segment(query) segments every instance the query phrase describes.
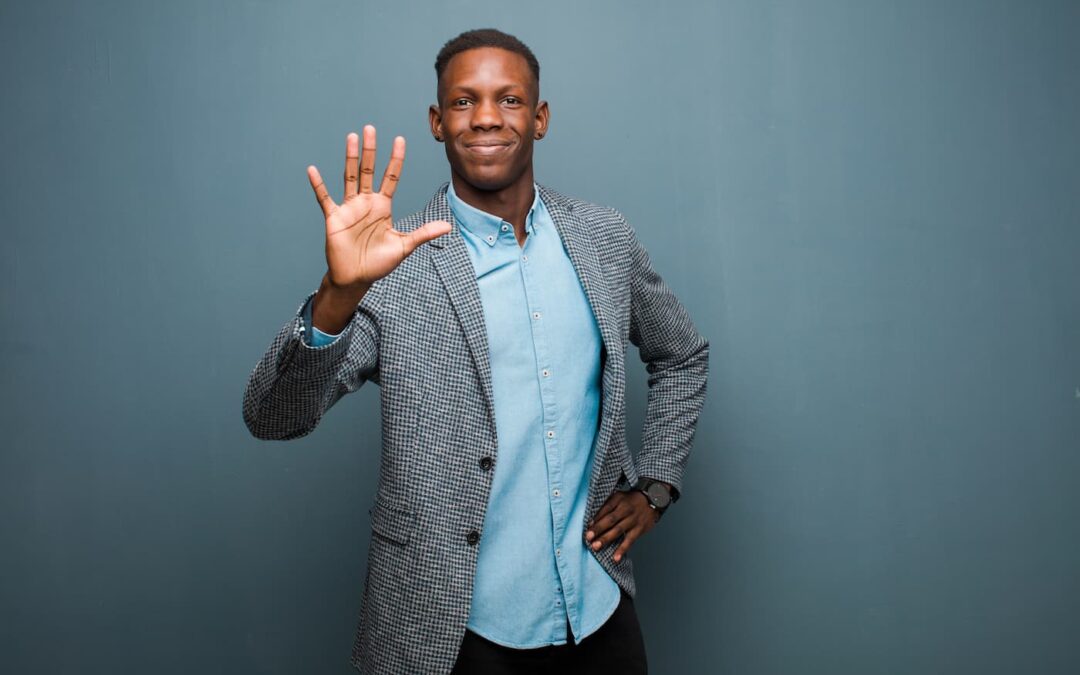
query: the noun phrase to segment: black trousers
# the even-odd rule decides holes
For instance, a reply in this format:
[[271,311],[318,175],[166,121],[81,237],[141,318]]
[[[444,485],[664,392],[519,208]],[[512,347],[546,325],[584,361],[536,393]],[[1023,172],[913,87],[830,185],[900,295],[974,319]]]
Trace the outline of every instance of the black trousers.
[[562,645],[552,645],[528,649],[516,649],[494,643],[467,629],[451,675],[558,675],[578,673],[592,675],[647,675],[647,662],[643,638],[632,598],[620,588],[621,599],[613,615],[598,629],[575,645],[568,624],[567,628],[568,642]]

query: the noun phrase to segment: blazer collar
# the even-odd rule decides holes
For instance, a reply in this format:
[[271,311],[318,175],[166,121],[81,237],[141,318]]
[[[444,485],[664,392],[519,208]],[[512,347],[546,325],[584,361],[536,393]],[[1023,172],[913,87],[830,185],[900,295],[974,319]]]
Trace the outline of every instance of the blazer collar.
[[[615,348],[618,338],[609,291],[601,265],[595,235],[604,236],[577,212],[571,199],[550,187],[536,183],[539,193],[559,233],[591,306],[608,353],[619,353]],[[437,249],[461,249],[451,256],[457,263],[468,262],[462,269],[456,269],[448,289],[452,297],[462,291],[476,294],[475,303],[480,304],[474,278],[470,284],[463,277],[464,270],[473,271],[459,230],[460,226],[454,218],[447,196],[449,180],[440,186],[422,211],[421,224],[435,220],[443,220],[451,223],[452,231],[431,241],[427,245]],[[448,259],[443,255],[437,255],[436,259]]]
[[[469,350],[479,372],[491,428],[495,428],[494,406],[486,328],[481,300],[473,266],[447,197],[448,181],[435,192],[421,213],[420,224],[436,220],[443,220],[452,224],[452,231],[426,243],[433,248],[432,259],[464,331]],[[537,184],[541,198],[549,212],[583,288],[599,328],[607,355],[621,354],[616,314],[594,236],[607,236],[578,213],[570,199],[553,189]],[[605,385],[602,393],[605,399],[613,394]]]
[[[427,245],[436,248],[441,248],[454,244],[455,239],[460,240],[459,225],[454,218],[447,196],[447,192],[450,184],[448,180],[439,187],[421,212],[421,225],[434,220],[443,220],[452,224],[453,228],[451,232],[430,241]],[[536,183],[540,197],[548,209],[560,230],[560,236],[565,240],[565,235],[561,228],[566,227],[568,218],[574,220],[573,226],[583,227],[587,226],[580,217],[573,215],[573,204],[569,198],[549,187]],[[559,219],[555,215],[554,210],[563,211],[560,215],[564,224],[559,225]]]

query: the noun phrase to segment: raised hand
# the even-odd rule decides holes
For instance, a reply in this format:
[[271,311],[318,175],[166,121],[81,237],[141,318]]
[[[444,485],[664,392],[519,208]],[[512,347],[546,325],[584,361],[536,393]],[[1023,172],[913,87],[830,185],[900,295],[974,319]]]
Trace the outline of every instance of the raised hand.
[[326,233],[327,283],[336,289],[366,289],[375,281],[387,275],[420,245],[450,231],[452,226],[444,221],[432,221],[408,233],[393,230],[392,199],[399,180],[405,153],[405,139],[399,136],[395,138],[391,157],[377,192],[373,192],[373,177],[376,153],[376,131],[372,125],[363,127],[363,153],[358,153],[359,137],[354,132],[347,135],[344,180],[344,197],[341,204],[336,204],[330,196],[317,168],[312,165],[307,170],[309,179],[325,217]]

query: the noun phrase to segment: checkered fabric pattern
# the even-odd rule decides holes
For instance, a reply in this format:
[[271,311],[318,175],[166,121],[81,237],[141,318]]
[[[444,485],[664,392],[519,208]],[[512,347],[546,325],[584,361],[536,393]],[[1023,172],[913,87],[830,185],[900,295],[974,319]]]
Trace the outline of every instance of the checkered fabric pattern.
[[[369,380],[381,386],[382,449],[375,502],[370,510],[372,532],[359,624],[350,661],[360,672],[374,675],[451,672],[469,617],[475,568],[493,472],[498,470],[498,449],[484,315],[472,265],[446,198],[447,184],[442,184],[425,208],[395,223],[395,228],[406,232],[435,219],[453,223],[452,231],[420,247],[366,293],[339,340],[317,348],[303,342],[301,312],[314,290],[279,331],[249,377],[243,399],[243,418],[251,433],[259,439],[286,440],[308,435],[337,400]],[[540,184],[540,191],[580,279],[602,334],[602,402],[586,511],[586,523],[614,490],[645,476],[672,484],[679,493],[706,391],[709,345],[652,264],[624,217],[616,210],[565,196]],[[625,354],[628,341],[636,345],[647,370],[649,390],[642,448],[632,457],[625,438]],[[632,598],[637,594],[630,555],[612,560],[620,539],[592,555]],[[495,461],[491,471],[480,468],[484,456]]]

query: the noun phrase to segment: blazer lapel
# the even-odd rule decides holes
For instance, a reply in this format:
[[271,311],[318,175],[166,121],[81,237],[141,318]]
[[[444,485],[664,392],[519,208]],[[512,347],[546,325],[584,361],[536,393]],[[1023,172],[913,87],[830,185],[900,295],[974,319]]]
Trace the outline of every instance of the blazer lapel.
[[616,389],[622,386],[612,359],[623,359],[616,321],[616,314],[593,236],[594,230],[587,221],[574,211],[568,200],[554,190],[540,185],[541,194],[584,290],[599,328],[607,357],[602,363],[601,420],[594,445],[595,451],[586,512],[589,517],[598,509],[596,502],[602,497],[596,490],[602,473],[614,421],[613,406],[616,401]]
[[[462,326],[471,356],[479,373],[484,400],[492,430],[496,428],[486,325],[474,269],[446,196],[448,182],[444,183],[424,209],[421,224],[435,220],[451,222],[453,228],[450,232],[429,242],[433,262]],[[598,325],[607,356],[622,358],[615,313],[596,243],[592,238],[588,223],[574,211],[569,201],[555,190],[539,185],[540,194],[550,214],[584,291]],[[611,429],[608,412],[617,382],[611,363],[604,363],[602,393],[604,413],[595,447],[606,450]],[[604,458],[599,455],[594,460],[594,474],[600,471]]]
[[614,310],[605,276],[601,267],[599,254],[588,225],[573,209],[564,197],[550,188],[539,185],[542,199],[550,214],[584,290],[599,328],[607,355],[619,354],[617,329],[614,322]]
[[496,428],[486,325],[474,268],[446,197],[448,183],[444,183],[424,210],[421,224],[435,220],[450,222],[453,228],[450,232],[425,244],[432,248],[432,260],[463,329],[470,353],[479,374],[486,409],[493,432]]

